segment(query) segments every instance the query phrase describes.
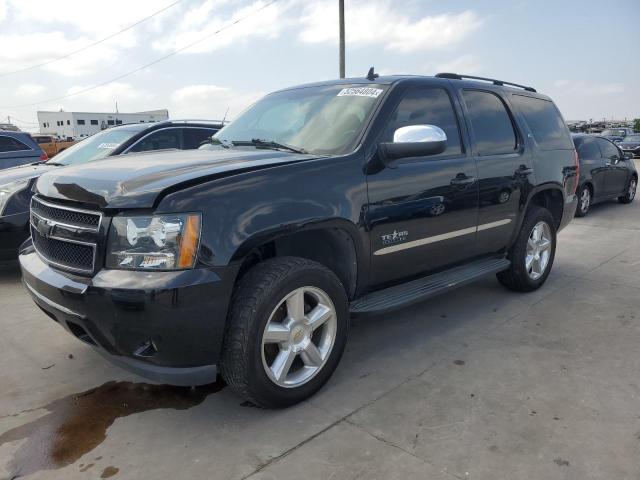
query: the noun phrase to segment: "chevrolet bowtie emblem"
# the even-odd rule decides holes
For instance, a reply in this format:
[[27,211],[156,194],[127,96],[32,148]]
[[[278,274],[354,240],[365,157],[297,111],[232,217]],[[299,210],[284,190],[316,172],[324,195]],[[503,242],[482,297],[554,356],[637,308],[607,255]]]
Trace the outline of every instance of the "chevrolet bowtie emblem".
[[37,223],[36,229],[41,236],[45,238],[48,238],[52,233],[54,226],[54,225],[47,220],[45,219],[39,219]]

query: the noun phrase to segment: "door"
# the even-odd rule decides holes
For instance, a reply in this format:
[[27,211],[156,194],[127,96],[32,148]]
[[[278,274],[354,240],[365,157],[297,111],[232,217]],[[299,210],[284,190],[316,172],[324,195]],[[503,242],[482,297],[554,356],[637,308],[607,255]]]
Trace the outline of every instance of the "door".
[[40,152],[33,149],[21,141],[9,135],[0,135],[0,169],[8,168],[27,164],[38,160],[40,156]]
[[605,172],[605,191],[607,196],[611,196],[621,194],[627,190],[629,171],[618,148],[611,142],[603,138],[597,138],[603,157],[606,163],[607,168]]
[[514,118],[503,99],[496,92],[471,89],[461,89],[460,93],[463,101],[473,146],[473,154],[476,159],[479,183],[479,200],[477,246],[477,253],[481,255],[498,252],[509,245],[517,225],[516,219],[519,213],[520,200],[533,172],[531,155],[524,153],[522,137],[516,129]]
[[374,142],[391,142],[397,128],[412,125],[436,125],[446,132],[447,144],[445,151],[438,155],[397,159],[380,171],[367,176],[369,203],[366,213],[366,223],[370,233],[372,254],[371,284],[380,285],[443,268],[472,256],[474,251],[478,195],[475,163],[464,147],[459,120],[459,111],[447,89],[412,86],[396,92],[397,103],[388,116],[381,118],[385,125]]
[[596,139],[592,137],[583,137],[577,150],[580,163],[581,172],[581,176],[590,177],[593,187],[593,194],[595,200],[605,195],[605,174],[607,169],[606,162],[602,155]]

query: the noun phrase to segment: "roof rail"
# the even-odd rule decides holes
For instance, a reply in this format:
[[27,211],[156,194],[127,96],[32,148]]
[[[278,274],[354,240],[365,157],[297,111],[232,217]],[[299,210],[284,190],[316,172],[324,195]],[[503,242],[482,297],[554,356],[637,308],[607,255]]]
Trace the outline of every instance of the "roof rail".
[[167,119],[165,120],[161,120],[155,123],[201,123],[221,125],[229,123],[229,120],[222,120],[200,119]]
[[503,86],[511,86],[521,88],[527,91],[533,92],[537,92],[534,88],[510,82],[503,81],[489,78],[467,75],[462,75],[454,73],[439,73],[434,76],[438,78],[455,79],[460,80],[464,79],[468,79],[484,81],[492,82],[494,85]]

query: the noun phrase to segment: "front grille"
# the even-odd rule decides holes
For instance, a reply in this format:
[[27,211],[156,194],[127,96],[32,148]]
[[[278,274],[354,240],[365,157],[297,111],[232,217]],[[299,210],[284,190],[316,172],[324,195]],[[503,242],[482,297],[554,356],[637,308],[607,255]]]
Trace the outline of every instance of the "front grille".
[[98,238],[102,217],[101,213],[72,208],[62,205],[52,204],[34,196],[31,205],[31,232],[33,244],[36,251],[43,260],[55,267],[72,271],[86,273],[93,273],[95,265]]

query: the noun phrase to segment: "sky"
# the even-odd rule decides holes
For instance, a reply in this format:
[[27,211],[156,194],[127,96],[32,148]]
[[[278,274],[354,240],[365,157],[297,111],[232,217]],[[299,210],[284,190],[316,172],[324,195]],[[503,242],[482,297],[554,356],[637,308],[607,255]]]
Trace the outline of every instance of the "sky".
[[[72,0],[0,0],[0,122],[8,115],[24,130],[37,129],[36,110],[114,111],[116,102],[121,113],[167,108],[173,118],[221,119],[226,113],[229,120],[266,93],[283,87],[338,77],[338,0],[279,0],[269,6],[269,0],[183,0],[129,30],[80,53],[37,68],[12,72],[56,59],[117,32],[170,5],[177,0],[111,0],[107,2]],[[381,74],[435,74],[443,71],[479,75],[530,85],[553,98],[567,120],[640,118],[640,0],[579,1],[515,0],[509,1],[346,0],[346,76],[363,77],[371,65]],[[131,75],[122,76],[167,55],[171,56]],[[119,77],[123,78],[84,93],[76,93]],[[188,49],[183,47],[208,36]]]

